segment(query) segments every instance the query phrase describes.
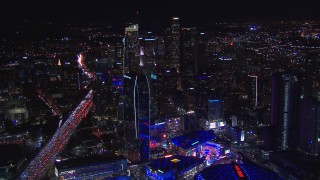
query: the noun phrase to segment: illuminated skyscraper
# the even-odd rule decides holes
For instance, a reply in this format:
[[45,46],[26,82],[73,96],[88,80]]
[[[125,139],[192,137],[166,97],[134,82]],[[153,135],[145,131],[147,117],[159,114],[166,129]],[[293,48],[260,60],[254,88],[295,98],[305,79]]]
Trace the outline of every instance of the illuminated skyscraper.
[[298,78],[294,75],[289,73],[282,73],[273,75],[272,82],[272,98],[271,121],[272,124],[275,128],[277,132],[277,147],[282,150],[284,150],[290,147],[295,147],[296,143],[297,135],[298,114],[299,90]]
[[135,76],[131,75],[125,75],[123,81],[123,87],[122,102],[119,103],[119,110],[118,114],[119,118],[123,121],[124,125],[124,152],[126,153],[126,157],[132,161],[137,161],[140,159],[138,158],[139,152],[139,146],[138,140],[136,136],[136,131],[134,105],[134,96],[135,80]]
[[249,91],[250,93],[249,95],[251,107],[257,108],[258,106],[258,76],[254,75],[247,75],[251,78],[252,78],[250,82],[252,83],[250,83],[250,87]]
[[111,64],[112,66],[112,70],[114,74],[118,74],[119,75],[123,73],[122,68],[123,70],[123,62],[122,62],[124,46],[124,45],[122,41],[120,42],[116,42],[114,46],[114,49],[109,53],[112,53],[113,57],[112,58],[113,60]]
[[217,128],[223,126],[225,126],[225,121],[223,119],[224,113],[222,101],[217,99],[213,99],[215,100],[208,100],[208,125],[209,129],[213,128]]
[[195,77],[195,73],[196,67],[195,67],[197,60],[197,41],[196,36],[197,38],[197,32],[196,28],[182,28],[181,33],[181,56],[180,67],[181,73],[182,89],[185,91],[192,90],[192,92],[195,88],[195,82],[196,78]]
[[161,65],[159,66],[164,66],[166,63],[166,56],[165,51],[166,53],[166,47],[165,38],[163,37],[157,37],[155,40],[156,46],[155,50],[156,54],[156,58],[157,64]]
[[197,38],[197,60],[195,63],[195,75],[200,76],[204,75],[209,73],[209,64],[207,50],[207,44],[208,38],[206,34],[202,32],[199,32]]
[[140,160],[143,161],[148,161],[150,158],[150,124],[151,126],[150,117],[150,85],[148,79],[145,75],[138,75],[135,80],[134,91],[134,105],[136,134],[136,138],[139,138],[140,148]]
[[208,115],[208,119],[211,120],[217,120],[222,119],[223,114],[223,110],[222,105],[220,100],[209,100]]
[[124,81],[123,102],[123,110],[125,134],[125,151],[128,157],[132,161],[148,161],[150,157],[150,132],[151,118],[150,111],[151,113],[150,88],[150,84],[148,78],[142,74],[133,76],[125,75]]
[[140,57],[139,59],[140,54],[139,39],[139,35],[138,31],[139,27],[138,24],[134,24],[136,25],[132,25],[125,28],[125,34],[123,42],[124,43],[124,47],[123,66],[123,74],[130,73],[137,73],[139,69]]
[[125,28],[123,64],[123,93],[122,100],[123,118],[125,126],[125,150],[128,158],[134,161],[148,161],[150,158],[150,133],[151,117],[150,113],[151,105],[149,77],[155,79],[156,77],[154,39],[150,38],[144,39],[141,48],[140,46],[138,30],[138,24],[136,24]]
[[147,75],[152,74],[156,74],[156,64],[157,66],[156,57],[156,39],[151,37],[148,37],[144,38],[140,38],[140,64],[138,65],[142,66],[143,72]]
[[177,17],[173,17],[171,27],[167,29],[166,40],[166,58],[168,63],[165,63],[170,67],[180,68],[180,28],[179,18]]
[[[156,50],[156,38],[153,37],[151,32],[149,32],[145,37],[141,38],[140,39],[140,72],[147,76],[148,79],[150,84],[151,93],[150,98],[151,96],[151,119],[157,118],[158,114],[158,90],[157,83],[158,85],[157,66],[157,62],[156,55],[157,57]],[[153,120],[151,121],[154,122]]]

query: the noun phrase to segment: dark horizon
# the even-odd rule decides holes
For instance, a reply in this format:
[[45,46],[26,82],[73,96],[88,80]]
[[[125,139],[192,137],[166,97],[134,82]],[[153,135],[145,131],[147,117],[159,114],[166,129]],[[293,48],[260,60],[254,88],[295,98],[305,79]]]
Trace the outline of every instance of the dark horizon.
[[6,23],[19,22],[26,20],[33,22],[40,22],[47,21],[59,23],[98,23],[123,24],[129,22],[135,22],[137,17],[136,14],[139,10],[139,23],[144,24],[152,25],[156,23],[163,24],[168,24],[172,16],[179,16],[182,23],[193,25],[201,25],[210,23],[226,21],[229,22],[248,22],[290,20],[320,20],[320,14],[318,9],[320,2],[315,2],[311,1],[307,2],[300,0],[293,1],[283,0],[278,1],[274,0],[269,1],[265,0],[256,1],[252,0],[236,1],[231,0],[223,1],[204,1],[200,2],[180,1],[171,2],[167,0],[159,2],[146,1],[144,0],[139,2],[133,1],[109,2],[101,0],[94,0],[90,1],[84,0],[80,0],[76,2],[67,1],[65,2],[60,0],[56,1],[50,0],[42,1],[38,0],[28,1],[14,0],[1,2],[0,5],[3,9],[0,12],[1,21]]

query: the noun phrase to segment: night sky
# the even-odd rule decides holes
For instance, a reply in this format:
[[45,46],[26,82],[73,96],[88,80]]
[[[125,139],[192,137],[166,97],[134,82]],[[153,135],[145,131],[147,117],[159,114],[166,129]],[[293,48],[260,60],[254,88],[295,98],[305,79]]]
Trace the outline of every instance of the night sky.
[[2,0],[0,3],[0,13],[2,22],[20,21],[27,19],[33,21],[47,21],[75,23],[100,22],[105,23],[118,23],[129,22],[135,20],[136,11],[139,10],[139,22],[148,24],[156,22],[160,23],[167,22],[170,17],[174,16],[178,16],[187,23],[194,24],[210,23],[217,21],[256,21],[306,19],[320,20],[320,4],[319,0],[205,0],[194,0],[176,1],[164,0],[158,1],[148,0],[142,0],[138,1],[132,0],[76,0],[78,1],[64,0]]

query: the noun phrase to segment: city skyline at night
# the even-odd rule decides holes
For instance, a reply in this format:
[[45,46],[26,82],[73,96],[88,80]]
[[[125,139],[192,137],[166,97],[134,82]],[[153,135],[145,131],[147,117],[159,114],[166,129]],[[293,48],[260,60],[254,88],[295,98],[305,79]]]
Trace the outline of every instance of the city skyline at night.
[[251,0],[237,1],[121,1],[110,2],[99,0],[70,2],[72,1],[35,0],[31,2],[14,0],[1,2],[0,20],[2,25],[0,39],[0,179],[160,179],[164,180],[181,179],[319,179],[320,150],[320,15],[317,10],[319,2],[290,1],[286,0],[256,1]]

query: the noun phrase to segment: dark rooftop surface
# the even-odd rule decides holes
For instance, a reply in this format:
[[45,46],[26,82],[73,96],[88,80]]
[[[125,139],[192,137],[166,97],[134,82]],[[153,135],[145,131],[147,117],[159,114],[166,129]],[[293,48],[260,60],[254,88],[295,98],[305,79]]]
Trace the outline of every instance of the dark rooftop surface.
[[152,168],[150,169],[156,169],[160,170],[164,172],[167,172],[171,170],[176,170],[179,172],[186,170],[199,164],[205,161],[196,157],[175,155],[169,158],[162,158],[155,160],[152,161],[149,166]]
[[93,139],[100,140],[93,134],[93,130],[90,128],[86,129],[82,129],[80,130],[76,133],[76,137],[81,141],[86,141],[95,140]]
[[56,166],[58,170],[72,168],[87,166],[89,166],[95,164],[108,163],[123,160],[127,161],[126,160],[126,158],[122,156],[118,156],[114,154],[110,154],[106,155],[101,155],[89,156],[79,157],[64,159],[57,159],[55,162],[55,166]]
[[0,145],[0,166],[6,166],[12,164],[16,164],[22,157],[21,152],[19,146],[20,145]]
[[280,178],[277,173],[274,172],[268,169],[262,167],[248,160],[244,160],[244,164],[221,164],[212,166],[205,169],[198,174],[195,178],[196,179],[203,179],[208,180],[212,179],[219,180],[236,180],[240,179],[235,170],[235,166],[241,167],[240,168],[241,172],[244,176],[242,179],[266,180],[279,180]]
[[171,142],[175,145],[184,149],[187,149],[191,147],[195,146],[200,143],[203,143],[207,141],[212,140],[215,136],[213,131],[210,131],[196,130],[181,136],[175,137],[171,139]]
[[270,156],[271,162],[277,165],[286,169],[293,174],[294,174],[299,177],[303,177],[307,176],[314,177],[320,177],[320,159],[319,157],[309,156],[301,152],[294,150],[286,150],[288,151],[283,151],[275,152],[271,153]]
[[119,176],[117,177],[107,178],[104,180],[131,180],[132,178],[128,176]]
[[200,174],[194,179],[203,179],[207,180],[212,179],[218,180],[233,179],[237,180],[238,179],[236,175],[233,170],[233,168],[231,164],[224,164],[222,165],[217,165],[209,167],[200,172]]

